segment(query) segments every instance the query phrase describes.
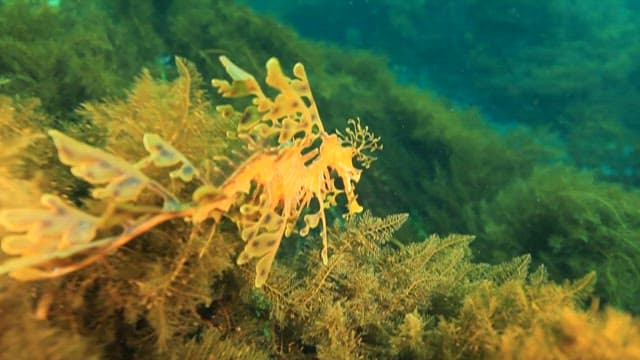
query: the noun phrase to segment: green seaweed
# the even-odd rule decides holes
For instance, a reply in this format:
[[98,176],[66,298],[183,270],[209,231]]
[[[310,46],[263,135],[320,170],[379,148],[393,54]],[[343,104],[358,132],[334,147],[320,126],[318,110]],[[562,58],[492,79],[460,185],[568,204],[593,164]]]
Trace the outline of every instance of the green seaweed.
[[153,59],[153,51],[159,51],[159,42],[156,34],[148,33],[133,40],[136,34],[128,27],[117,25],[93,2],[64,1],[59,8],[50,7],[46,1],[30,1],[20,0],[0,4],[0,73],[4,79],[0,91],[5,94],[39,98],[47,112],[54,116],[67,116],[82,102],[119,94],[144,63]]
[[[358,199],[370,212],[344,219],[339,216],[347,203],[341,198],[327,214],[327,265],[321,264],[322,232],[315,229],[319,204],[315,203],[301,215],[272,268],[269,280],[256,290],[255,270],[233,263],[241,252],[260,197],[240,196],[235,200],[252,206],[233,208],[221,218],[197,224],[178,218],[158,225],[65,277],[26,283],[0,277],[0,310],[0,334],[0,341],[17,359],[28,349],[45,357],[176,358],[316,357],[323,358],[540,358],[540,349],[560,357],[579,357],[586,353],[603,358],[632,358],[638,354],[638,320],[614,310],[599,311],[597,300],[585,311],[592,289],[608,304],[630,307],[635,288],[619,286],[634,283],[636,231],[635,193],[607,183],[594,182],[589,175],[568,168],[539,165],[563,157],[556,149],[541,146],[537,133],[522,128],[502,137],[486,125],[476,109],[462,109],[431,93],[397,85],[383,60],[370,54],[335,48],[299,39],[293,32],[228,1],[195,1],[171,6],[159,19],[153,2],[119,2],[93,7],[84,2],[68,2],[81,14],[101,14],[92,26],[118,21],[124,34],[144,34],[164,41],[142,56],[122,52],[95,54],[98,58],[114,56],[124,63],[123,74],[146,63],[153,64],[154,51],[189,55],[207,76],[220,77],[224,69],[214,61],[221,54],[233,54],[239,65],[260,78],[267,72],[259,67],[270,56],[305,62],[326,130],[343,125],[346,118],[360,116],[382,139],[386,147],[358,185]],[[5,146],[0,151],[0,192],[1,209],[34,206],[42,193],[62,193],[62,202],[90,214],[105,214],[105,204],[91,197],[90,184],[76,178],[56,157],[56,148],[44,134],[52,126],[98,150],[144,166],[144,175],[157,181],[166,192],[143,192],[135,203],[120,205],[101,231],[107,241],[135,221],[166,211],[177,213],[194,202],[221,200],[215,187],[196,188],[184,174],[190,163],[218,186],[252,155],[238,131],[259,125],[259,111],[244,99],[223,102],[212,95],[191,63],[178,59],[174,65],[142,72],[128,92],[114,84],[88,97],[67,93],[62,104],[55,101],[57,85],[39,94],[24,83],[17,87],[12,74],[0,89],[15,98],[0,97],[0,138]],[[0,12],[22,10],[27,20],[40,6],[19,2],[15,5],[1,5]],[[50,271],[83,260],[85,251],[45,266]],[[107,83],[108,71],[98,66],[94,85],[97,89]],[[473,262],[471,245],[487,260],[496,265]],[[52,18],[72,15],[61,10],[41,9]],[[527,221],[554,225],[546,235]],[[38,101],[23,98],[27,95],[42,96],[45,111],[38,110]],[[559,283],[550,280],[545,267],[558,282],[570,275],[575,281]],[[476,233],[479,240],[463,235],[445,235],[454,232]],[[546,264],[529,273],[530,261]],[[279,144],[273,139],[253,145],[257,147]],[[60,37],[61,49],[69,46],[70,37]],[[248,80],[241,71],[233,71],[237,80]],[[537,193],[546,207],[535,207]],[[37,81],[48,82],[45,69]],[[291,144],[287,140],[277,146],[280,151]],[[123,35],[122,44],[137,43]],[[20,335],[33,332],[35,341]],[[82,101],[115,94],[99,101]],[[441,235],[415,235],[419,231]]]
[[[595,277],[594,273],[561,285],[549,281],[543,266],[529,274],[530,256],[522,256],[497,265],[472,262],[469,245],[474,237],[465,235],[431,236],[425,239],[393,238],[408,217],[406,213],[377,217],[367,212],[326,228],[329,254],[325,265],[317,255],[323,234],[303,229],[314,226],[316,213],[307,214],[298,234],[314,240],[273,264],[269,281],[256,288],[256,273],[232,261],[242,250],[242,216],[253,213],[242,207],[203,223],[174,220],[149,228],[100,256],[99,262],[82,263],[83,249],[72,257],[38,265],[37,270],[52,271],[53,278],[31,283],[0,277],[0,304],[13,312],[0,312],[0,341],[17,359],[25,349],[52,358],[77,357],[148,358],[185,356],[235,358],[300,357],[310,355],[320,358],[482,358],[499,354],[535,358],[539,343],[561,356],[578,356],[591,349],[588,345],[568,346],[550,335],[560,326],[563,336],[611,336],[611,328],[621,330],[625,340],[596,348],[605,357],[636,355],[639,342],[636,321],[613,310],[604,315],[582,311],[580,306],[589,298]],[[206,158],[219,159],[220,144],[232,144],[245,138],[234,133],[243,115],[224,106],[215,111],[204,103],[193,67],[179,59],[181,76],[170,83],[142,74],[126,101],[114,100],[86,105],[81,113],[92,117],[97,127],[105,127],[107,148],[127,155],[137,142],[131,132],[155,126],[155,116],[130,117],[128,126],[119,126],[107,114],[125,114],[135,109],[154,109],[168,106],[189,111],[162,111],[166,125],[160,137],[169,139],[176,123],[188,142],[177,137],[176,147],[211,145],[211,153],[193,153],[194,164],[206,164]],[[80,163],[95,166],[93,160],[112,163],[105,150],[78,144],[58,132],[51,132],[63,162],[75,166]],[[156,204],[132,203],[106,215],[104,224],[122,222],[135,229],[136,222],[184,210],[162,208],[156,196]],[[164,158],[174,158],[176,148],[164,147],[165,152],[151,152],[149,160],[159,166],[157,176],[168,173],[163,165],[184,166],[184,160],[165,162]],[[178,196],[194,190],[166,179],[159,181]],[[225,198],[206,186],[194,200],[217,201]],[[83,211],[94,211],[104,208],[89,197],[77,199]],[[87,180],[93,179],[87,169],[77,167],[73,173]],[[231,161],[225,176],[233,177],[240,163]],[[256,81],[237,71],[232,71],[237,81]],[[3,215],[7,223],[14,224],[16,214],[10,210]],[[117,170],[130,177],[129,168],[109,167],[109,172]],[[24,345],[26,330],[38,340]],[[147,152],[156,148],[157,140],[145,142]],[[60,277],[63,266],[71,266],[74,271]],[[27,111],[24,129],[34,126]],[[74,211],[64,210],[55,215],[76,216]],[[223,89],[235,89],[233,85],[216,82]],[[540,333],[533,338],[521,336],[531,331]],[[9,172],[0,172],[11,187]],[[239,203],[250,201],[252,196],[240,196]],[[21,159],[29,153],[21,152],[10,155]],[[149,193],[140,198],[149,201],[154,198]],[[293,144],[280,144],[282,152]],[[251,148],[259,151],[258,138]],[[74,261],[80,261],[81,267],[73,267]],[[5,231],[15,231],[11,224]]]
[[635,280],[640,274],[638,264],[640,260],[640,211],[636,205],[640,200],[638,192],[594,180],[593,174],[578,171],[569,167],[539,167],[531,176],[514,182],[502,190],[493,201],[487,203],[482,210],[485,227],[482,237],[492,242],[480,245],[483,252],[490,252],[483,258],[506,259],[514,253],[531,253],[538,262],[546,264],[551,274],[556,278],[581,274],[586,269],[598,271],[599,277],[597,289],[603,300],[613,305],[636,312],[640,311],[636,299],[640,288]]

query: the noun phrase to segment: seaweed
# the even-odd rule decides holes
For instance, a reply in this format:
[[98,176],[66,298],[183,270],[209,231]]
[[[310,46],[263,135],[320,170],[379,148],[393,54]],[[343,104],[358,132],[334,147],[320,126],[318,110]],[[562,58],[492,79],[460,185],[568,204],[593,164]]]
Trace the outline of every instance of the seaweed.
[[[431,236],[422,240],[396,238],[396,233],[408,219],[406,212],[378,217],[362,210],[352,190],[359,175],[351,161],[369,165],[369,151],[381,148],[380,141],[356,120],[349,131],[333,134],[323,131],[302,67],[295,67],[296,80],[285,77],[275,59],[268,63],[269,83],[278,86],[284,98],[262,96],[253,77],[223,57],[233,82],[215,81],[224,94],[253,93],[253,101],[240,113],[227,104],[210,108],[199,89],[199,77],[186,60],[176,60],[182,76],[173,81],[155,80],[144,72],[126,99],[84,105],[80,113],[93,117],[98,132],[95,146],[80,142],[58,130],[49,130],[61,162],[52,164],[42,182],[71,165],[72,174],[98,187],[73,202],[47,193],[41,197],[51,210],[28,208],[38,197],[25,197],[26,211],[3,207],[4,245],[21,257],[5,260],[3,271],[16,271],[15,276],[48,279],[29,282],[0,277],[0,310],[2,328],[0,340],[12,355],[26,348],[52,358],[73,356],[126,358],[183,357],[291,357],[314,356],[320,358],[481,358],[498,354],[535,357],[538,343],[559,354],[579,354],[587,345],[569,347],[554,335],[560,326],[563,335],[579,338],[585,326],[593,336],[609,336],[608,326],[621,326],[626,340],[610,343],[606,354],[632,355],[638,340],[636,320],[614,312],[604,315],[585,313],[579,306],[588,299],[595,279],[593,272],[576,281],[557,284],[549,281],[543,267],[529,274],[530,256],[522,256],[498,265],[471,262],[470,235]],[[261,273],[233,264],[253,241],[276,237],[285,222],[288,237],[313,239],[271,264],[268,282]],[[300,186],[295,193],[285,192],[278,180],[268,185],[255,170],[278,172],[281,162],[290,170],[301,165],[286,159],[312,157],[301,164],[310,170],[334,166],[320,188]],[[15,113],[3,108],[4,121],[17,116],[24,128],[5,132],[7,140],[39,129],[33,110]],[[283,213],[288,196],[309,195],[310,208]],[[345,207],[348,216],[320,226],[323,209]],[[28,146],[5,154],[16,165],[37,155]],[[24,241],[42,240],[53,247],[16,247],[15,236]],[[300,104],[280,113],[276,104],[293,104],[287,100],[298,99]],[[24,344],[23,329],[29,330],[40,341]],[[148,116],[132,109],[154,109],[174,108]],[[94,130],[70,125],[67,131],[78,134]],[[327,257],[313,255],[323,242]],[[67,186],[78,185],[72,177],[66,177]],[[278,206],[268,203],[269,196],[276,196]],[[203,152],[189,153],[191,143]],[[33,250],[51,258],[33,257]],[[535,330],[535,339],[521,336]],[[37,136],[29,141],[44,141],[47,137]],[[321,147],[334,146],[328,155]],[[157,128],[157,121],[169,123]],[[3,180],[12,173],[3,171]]]
[[597,293],[604,302],[636,313],[640,311],[636,299],[640,290],[635,280],[640,274],[640,269],[637,264],[640,259],[640,248],[638,231],[640,214],[636,205],[639,196],[637,192],[595,180],[593,174],[565,166],[541,166],[529,177],[515,181],[503,189],[494,200],[486,203],[482,211],[485,227],[481,235],[487,242],[479,242],[478,247],[486,259],[506,260],[515,253],[531,253],[538,264],[544,262],[555,279],[578,276],[587,269],[598,271]]
[[[55,259],[32,258],[34,249],[12,246],[15,255],[0,253],[4,265],[29,258],[32,262],[12,270],[32,269],[30,276],[50,278],[27,282],[0,276],[0,341],[12,358],[27,352],[47,357],[174,358],[337,358],[481,358],[496,357],[539,358],[541,349],[558,357],[582,357],[585,353],[608,357],[634,357],[638,342],[637,319],[612,309],[601,312],[595,299],[587,310],[593,286],[606,294],[603,280],[626,274],[622,271],[608,275],[598,268],[598,283],[586,262],[571,268],[574,281],[552,282],[544,266],[529,272],[531,261],[541,262],[541,253],[529,248],[509,247],[519,236],[487,231],[504,215],[489,205],[519,179],[544,183],[533,167],[540,149],[527,132],[505,141],[483,124],[477,111],[462,111],[431,94],[396,86],[383,61],[365,53],[346,53],[297,40],[294,34],[227,2],[195,1],[166,17],[168,23],[199,34],[181,39],[184,52],[194,57],[207,73],[219,76],[226,69],[231,79],[213,82],[224,96],[247,96],[210,101],[194,64],[177,57],[168,78],[145,69],[125,96],[84,103],[68,122],[56,121],[39,111],[36,100],[0,98],[0,139],[14,147],[0,149],[1,212],[10,229],[1,228],[3,239],[44,240],[55,249],[37,248]],[[360,171],[374,159],[370,152],[381,148],[380,140],[358,120],[347,121],[350,131],[328,131],[347,115],[358,115],[377,132],[384,129],[385,150],[360,182]],[[256,64],[270,52],[287,55],[282,61],[305,60],[315,87],[312,97],[305,68],[295,64],[293,77],[286,76],[275,58],[261,71]],[[587,224],[602,224],[604,234],[614,228],[616,213],[633,229],[633,211],[611,211],[616,205],[603,207]],[[470,244],[491,248],[493,237],[507,253],[497,265],[474,262]],[[222,57],[223,66],[213,69],[217,43],[239,51],[243,68]],[[579,227],[571,227],[570,249],[581,242],[596,243]],[[208,14],[209,10],[235,16],[236,31]],[[265,74],[272,89],[261,89],[252,74]],[[437,229],[442,235],[415,236],[406,223],[430,233]],[[257,262],[277,258],[256,271],[240,262]],[[458,229],[478,233],[479,241],[469,235],[443,235]],[[26,214],[35,230],[28,231],[16,220]],[[569,171],[563,189],[582,177]],[[543,258],[556,279],[561,276],[550,258]],[[251,250],[255,243],[267,245],[266,252]],[[81,237],[69,236],[72,227],[79,227]],[[600,184],[601,195],[612,189],[608,184]],[[415,169],[426,169],[427,175],[415,177]],[[550,207],[564,203],[548,196]],[[54,219],[57,227],[49,228],[44,219]],[[519,223],[508,228],[513,231],[527,227]],[[42,198],[51,210],[39,205]],[[303,174],[290,180],[289,173]],[[580,247],[588,255],[592,247]],[[620,338],[610,335],[620,329]]]
[[46,1],[30,1],[20,0],[0,3],[0,72],[5,83],[0,87],[2,94],[39,98],[45,111],[55,117],[69,116],[81,102],[98,99],[105,96],[118,95],[144,63],[152,60],[155,55],[150,55],[159,42],[155,34],[146,33],[143,41],[129,41],[133,32],[126,28],[114,26],[114,21],[106,16],[99,6],[93,2],[63,1],[59,9],[49,6]]

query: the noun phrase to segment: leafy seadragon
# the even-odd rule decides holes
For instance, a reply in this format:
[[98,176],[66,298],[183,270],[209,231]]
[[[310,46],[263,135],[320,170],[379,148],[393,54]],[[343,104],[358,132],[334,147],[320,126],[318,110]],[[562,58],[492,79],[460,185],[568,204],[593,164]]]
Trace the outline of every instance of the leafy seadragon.
[[[367,153],[383,148],[378,139],[356,120],[351,120],[345,133],[330,134],[325,131],[317,110],[303,65],[299,63],[293,67],[294,80],[286,76],[275,58],[268,60],[266,83],[280,93],[273,99],[266,96],[253,76],[222,56],[221,61],[233,81],[213,80],[212,84],[225,97],[253,96],[253,105],[245,109],[235,134],[252,154],[218,185],[212,185],[193,164],[168,141],[156,134],[146,133],[142,142],[149,155],[134,164],[105,151],[85,144],[57,131],[49,131],[62,162],[70,167],[73,175],[99,187],[91,193],[94,198],[104,200],[109,204],[101,215],[91,215],[64,203],[59,197],[49,194],[42,196],[42,208],[0,210],[0,224],[11,233],[2,239],[2,250],[9,255],[18,255],[0,264],[0,273],[27,280],[59,276],[89,265],[163,222],[180,218],[198,224],[210,218],[217,223],[224,215],[235,221],[246,244],[236,262],[241,265],[257,258],[255,285],[260,288],[266,280],[282,239],[295,231],[306,237],[310,229],[320,226],[323,243],[322,260],[326,264],[328,256],[325,209],[337,205],[336,196],[345,194],[349,215],[361,212],[354,189],[362,171],[354,166],[354,158],[365,168],[375,159]],[[142,171],[151,164],[157,167],[180,167],[169,174],[171,179],[200,182],[189,201],[181,200]],[[129,208],[145,209],[139,198],[143,191],[152,191],[164,200],[162,209],[147,212],[133,212],[123,221],[114,213]],[[298,220],[315,200],[318,210],[303,216],[303,228],[295,227]],[[123,229],[115,236],[98,237],[118,226]],[[219,111],[229,111],[230,106],[219,106]]]
[[[346,196],[349,215],[362,211],[354,192],[354,185],[359,181],[361,171],[353,166],[353,157],[357,158],[366,167],[372,159],[363,152],[381,149],[379,141],[356,121],[350,121],[354,128],[348,130],[346,135],[329,134],[325,131],[317,110],[303,65],[299,63],[294,66],[293,71],[296,79],[290,79],[284,75],[276,58],[268,60],[266,83],[280,92],[273,100],[265,96],[254,77],[238,67],[224,56],[220,60],[234,81],[230,85],[227,81],[213,80],[212,84],[225,97],[253,96],[253,104],[262,115],[257,121],[240,123],[240,130],[244,136],[261,138],[275,136],[279,146],[264,150],[247,160],[220,188],[220,194],[248,193],[252,183],[257,186],[249,201],[241,205],[239,223],[242,237],[247,243],[237,262],[242,265],[254,258],[259,258],[256,268],[256,286],[261,286],[265,281],[283,237],[291,233],[297,220],[314,198],[320,203],[317,213],[304,215],[305,227],[300,231],[303,236],[321,223],[323,240],[322,261],[328,262],[325,208],[336,205],[336,196],[343,192]],[[211,203],[200,208],[197,220],[204,214],[216,209],[216,203]],[[332,170],[343,183],[342,190],[336,187]]]

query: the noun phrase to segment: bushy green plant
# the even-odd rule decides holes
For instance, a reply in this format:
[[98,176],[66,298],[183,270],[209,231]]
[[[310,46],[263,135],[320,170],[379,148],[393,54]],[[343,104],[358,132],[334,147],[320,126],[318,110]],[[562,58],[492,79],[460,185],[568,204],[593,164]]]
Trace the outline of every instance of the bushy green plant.
[[482,211],[484,230],[482,234],[483,241],[477,242],[485,259],[507,259],[517,253],[531,253],[537,262],[544,263],[555,278],[571,277],[594,269],[599,275],[597,287],[599,295],[608,303],[636,312],[640,311],[636,300],[640,287],[636,280],[640,274],[640,210],[637,205],[640,200],[640,194],[609,184],[596,181],[592,174],[561,166],[537,168],[531,176],[515,181],[500,192],[494,200],[486,203]]
[[[118,156],[69,138],[58,131],[49,131],[62,162],[71,166],[73,175],[96,184],[90,196],[74,198],[78,209],[51,195],[41,197],[52,213],[37,209],[12,210],[8,201],[0,213],[3,229],[2,250],[11,255],[21,253],[23,257],[7,259],[0,268],[20,279],[51,278],[32,283],[0,277],[0,309],[13,309],[0,312],[0,342],[15,359],[27,352],[52,358],[108,356],[112,358],[206,357],[239,358],[298,357],[311,354],[320,358],[483,358],[500,353],[534,359],[540,343],[554,353],[574,357],[594,350],[591,345],[568,346],[557,337],[572,336],[612,337],[613,328],[626,339],[597,349],[603,357],[634,356],[639,343],[636,320],[614,312],[606,316],[580,310],[580,303],[588,298],[595,277],[593,272],[574,282],[559,285],[549,281],[542,266],[529,275],[530,256],[517,257],[496,266],[471,262],[470,235],[396,239],[394,234],[408,218],[407,213],[376,217],[367,212],[356,216],[359,207],[346,186],[355,185],[351,178],[342,179],[345,189],[321,195],[326,206],[336,206],[335,194],[345,192],[350,215],[346,222],[337,221],[314,232],[320,216],[312,210],[299,214],[303,221],[287,217],[288,234],[314,239],[274,264],[269,282],[257,281],[264,274],[245,268],[243,257],[257,242],[271,238],[278,221],[279,206],[265,213],[255,207],[269,205],[264,201],[280,191],[278,186],[260,182],[260,176],[244,195],[233,191],[253,169],[254,160],[278,152],[277,163],[297,153],[315,154],[307,170],[354,145],[360,151],[376,149],[377,140],[358,127],[341,135],[342,145],[328,154],[295,148],[304,138],[282,138],[282,143],[266,141],[273,135],[290,134],[291,122],[307,118],[303,110],[299,119],[277,117],[271,122],[261,122],[253,106],[263,109],[263,117],[283,113],[258,90],[255,79],[231,62],[222,59],[234,82],[215,81],[224,95],[243,95],[248,89],[258,100],[241,113],[224,104],[213,110],[203,98],[197,72],[183,60],[177,60],[180,76],[172,82],[152,79],[147,72],[140,77],[126,100],[87,104],[81,113],[92,118],[108,151],[136,156],[136,133],[142,133],[147,157],[134,166]],[[294,69],[297,79],[287,81],[274,59],[268,63],[269,82],[283,92],[279,104],[285,107],[298,90],[312,101],[301,64]],[[14,120],[23,123],[23,130],[39,128],[33,109],[14,114],[5,100],[0,125],[6,140],[13,141],[23,133],[11,131]],[[13,192],[26,181],[36,194],[15,198],[31,203],[37,201],[38,179],[15,180],[5,168],[11,161],[0,166],[0,182]],[[38,155],[24,147],[0,155],[18,161]],[[193,192],[190,174],[213,182],[195,189],[193,201],[179,199]],[[330,145],[332,137],[321,131],[321,122],[306,136],[322,136],[322,146]],[[96,223],[104,239],[84,238]],[[329,257],[316,256],[323,238]],[[75,186],[69,178],[59,178],[63,190]],[[238,142],[245,142],[250,155],[238,151]],[[137,178],[150,190],[139,195]],[[54,181],[47,169],[39,181]],[[351,154],[364,163],[371,161],[357,152]],[[208,220],[197,219],[190,209],[195,209]],[[198,163],[197,175],[185,168]],[[102,212],[98,222],[88,214]],[[33,251],[54,257],[32,257]],[[111,200],[106,206],[98,201],[105,197]],[[109,230],[119,223],[124,231]],[[521,335],[536,330],[535,338]],[[168,180],[166,166],[174,166]],[[35,240],[44,247],[28,247]],[[153,128],[162,135],[148,136]],[[160,139],[173,139],[175,147]],[[521,343],[530,346],[514,352]],[[347,172],[345,163],[335,168]],[[585,318],[596,318],[596,326]],[[105,176],[110,181],[94,181]]]
[[20,0],[0,4],[0,75],[2,79],[0,92],[4,94],[38,97],[47,111],[57,117],[69,115],[81,102],[119,93],[145,61],[152,61],[155,55],[149,55],[149,51],[158,51],[159,44],[155,34],[148,34],[144,39],[132,37],[124,26],[119,28],[96,5],[86,2],[64,1],[60,8],[51,7],[44,1],[26,1]]
[[[503,137],[486,125],[477,111],[462,109],[431,93],[397,85],[381,58],[305,41],[273,20],[265,20],[229,1],[193,0],[184,8],[177,4],[160,14],[152,1],[100,3],[94,10],[110,22],[121,16],[119,24],[133,34],[156,33],[168,44],[160,53],[181,52],[194,58],[208,76],[218,76],[224,71],[213,63],[220,53],[238,53],[239,63],[259,77],[267,72],[258,67],[271,54],[290,56],[284,61],[305,61],[328,132],[349,116],[358,116],[384,139],[385,150],[359,185],[359,200],[376,214],[398,214],[376,217],[369,213],[346,220],[336,211],[327,215],[328,265],[322,265],[318,254],[323,236],[310,228],[305,238],[292,232],[262,289],[255,289],[255,271],[234,264],[256,216],[251,207],[235,208],[217,222],[192,223],[179,218],[149,230],[116,250],[102,253],[99,260],[62,278],[27,284],[0,278],[0,340],[7,349],[31,349],[47,358],[110,356],[116,358],[205,358],[213,353],[223,358],[322,357],[444,358],[503,356],[539,358],[538,348],[566,357],[612,349],[600,357],[632,357],[637,346],[637,322],[626,315],[583,311],[578,304],[587,298],[594,279],[589,269],[601,271],[597,290],[609,303],[624,304],[626,295],[611,279],[629,282],[623,269],[609,270],[598,255],[604,243],[589,238],[589,230],[608,239],[634,229],[632,206],[614,211],[594,198],[546,196],[549,208],[581,209],[579,224],[563,212],[558,228],[584,260],[564,258],[572,267],[550,264],[554,278],[587,276],[576,282],[559,285],[549,281],[543,268],[528,274],[529,258],[522,254],[531,249],[537,263],[546,257],[534,247],[506,246],[530,235],[527,221],[512,221],[497,232],[505,207],[536,218],[545,216],[510,198],[528,199],[514,187],[533,178],[551,187],[554,179],[534,169],[537,161],[558,158],[533,131],[520,130]],[[43,133],[53,126],[99,150],[125,159],[130,164],[155,154],[155,160],[168,160],[156,137],[142,145],[143,133],[156,132],[173,141],[168,155],[182,154],[219,183],[233,174],[251,153],[241,146],[249,138],[236,136],[237,124],[256,125],[256,111],[237,112],[225,105],[213,110],[194,67],[179,61],[158,71],[144,71],[128,95],[84,104],[72,117],[78,122],[54,121],[37,110],[37,101],[0,97],[0,141],[11,145],[0,150],[0,199],[2,209],[37,204],[41,192],[61,192],[63,204],[101,215],[105,204],[91,198],[90,184],[79,182],[53,155],[57,149]],[[180,155],[175,169],[147,165],[143,171],[182,201],[176,202],[147,194],[130,206],[120,206],[101,236],[119,236],[122,229],[136,229],[136,221],[191,205],[191,200],[226,201],[212,188],[205,188],[193,199],[195,187],[169,175],[185,165]],[[477,245],[507,262],[495,266],[471,262],[470,237],[445,234],[458,231],[479,233]],[[580,187],[593,190],[582,173],[557,171],[565,177],[559,188]],[[54,272],[84,258],[80,251],[75,256],[53,260],[43,268]],[[598,197],[618,199],[628,194],[624,189],[598,184]],[[242,91],[249,82],[244,71],[227,64],[237,83],[226,90]],[[313,204],[294,225],[299,229],[316,222],[317,204]],[[589,338],[612,339],[611,329],[620,329],[620,340],[605,347]],[[239,203],[261,204],[263,196],[234,196]],[[52,114],[70,114],[69,110],[55,105]],[[616,212],[626,221],[627,230],[614,220]],[[241,99],[233,103],[239,111],[250,103]],[[76,108],[82,99],[76,96],[66,99]],[[252,150],[274,143],[257,141]],[[621,248],[613,239],[610,255]],[[38,342],[19,336],[28,331]],[[291,145],[287,140],[277,146],[279,151]],[[260,192],[256,181],[247,192]],[[341,190],[345,182],[336,181],[336,190]],[[499,246],[510,253],[495,254]],[[569,347],[566,338],[578,340]]]

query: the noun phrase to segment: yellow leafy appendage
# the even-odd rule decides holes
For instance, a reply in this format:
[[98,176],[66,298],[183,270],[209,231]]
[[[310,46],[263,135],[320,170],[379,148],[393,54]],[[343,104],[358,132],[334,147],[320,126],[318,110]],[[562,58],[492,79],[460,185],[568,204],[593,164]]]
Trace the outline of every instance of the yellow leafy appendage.
[[[145,133],[141,140],[148,155],[133,163],[108,152],[83,143],[57,131],[49,131],[62,163],[70,166],[73,175],[99,187],[93,190],[92,197],[106,201],[107,207],[101,215],[94,216],[74,208],[56,196],[47,194],[42,197],[42,204],[48,209],[0,209],[0,224],[11,233],[2,239],[2,249],[9,255],[19,255],[0,264],[0,274],[6,273],[25,280],[59,276],[87,266],[161,223],[174,219],[187,219],[196,225],[210,218],[217,222],[225,215],[236,222],[246,245],[236,261],[241,265],[257,258],[255,286],[262,286],[266,280],[283,237],[297,230],[305,237],[311,229],[320,225],[323,242],[322,259],[325,264],[328,258],[325,209],[337,204],[336,196],[345,194],[349,215],[362,211],[354,191],[362,171],[353,165],[354,157],[366,168],[374,158],[364,154],[383,148],[378,139],[357,121],[350,120],[352,127],[343,134],[330,134],[325,131],[317,110],[303,65],[295,64],[293,71],[295,79],[285,76],[278,61],[273,58],[268,61],[266,83],[280,93],[273,99],[266,96],[253,76],[240,68],[224,56],[221,61],[232,79],[231,83],[223,80],[212,80],[213,84],[224,97],[253,96],[253,105],[246,109],[240,119],[235,137],[242,142],[251,155],[238,165],[232,163],[234,170],[217,186],[203,176],[206,172],[199,169],[167,139],[152,133]],[[182,200],[143,171],[152,165],[158,168],[173,167],[168,177],[174,181],[198,184],[190,199]],[[139,195],[145,191],[150,191],[163,199],[163,207],[140,203],[150,198]],[[295,228],[298,218],[315,201],[317,210],[303,217],[304,226],[300,229]],[[102,233],[113,234],[116,226],[122,228],[118,235],[94,239]],[[229,105],[217,107],[220,113],[232,111]],[[68,259],[75,254],[83,254],[84,258]]]
[[[319,202],[318,212],[304,216],[305,227],[300,232],[305,236],[309,229],[321,225],[323,243],[322,258],[325,265],[328,258],[325,209],[336,204],[335,197],[341,193],[345,193],[349,215],[357,213],[363,209],[357,202],[353,187],[360,179],[361,170],[353,166],[353,157],[366,158],[362,149],[373,150],[380,149],[379,139],[370,135],[367,128],[357,127],[347,133],[359,132],[368,141],[354,143],[349,139],[325,132],[314,101],[303,65],[299,63],[294,66],[295,80],[284,75],[278,61],[274,57],[268,61],[266,83],[280,92],[273,100],[266,97],[255,79],[223,56],[221,60],[233,81],[213,80],[212,83],[224,97],[253,96],[253,104],[262,116],[252,122],[240,122],[238,136],[253,141],[276,137],[278,146],[266,148],[248,159],[217,191],[222,194],[248,193],[253,183],[256,187],[249,200],[241,206],[239,223],[242,237],[247,243],[237,262],[243,264],[257,257],[255,285],[259,287],[264,284],[283,237],[291,233],[297,220],[314,198]],[[215,201],[200,206],[196,220],[221,210]],[[339,189],[336,185],[332,170],[344,185]]]

